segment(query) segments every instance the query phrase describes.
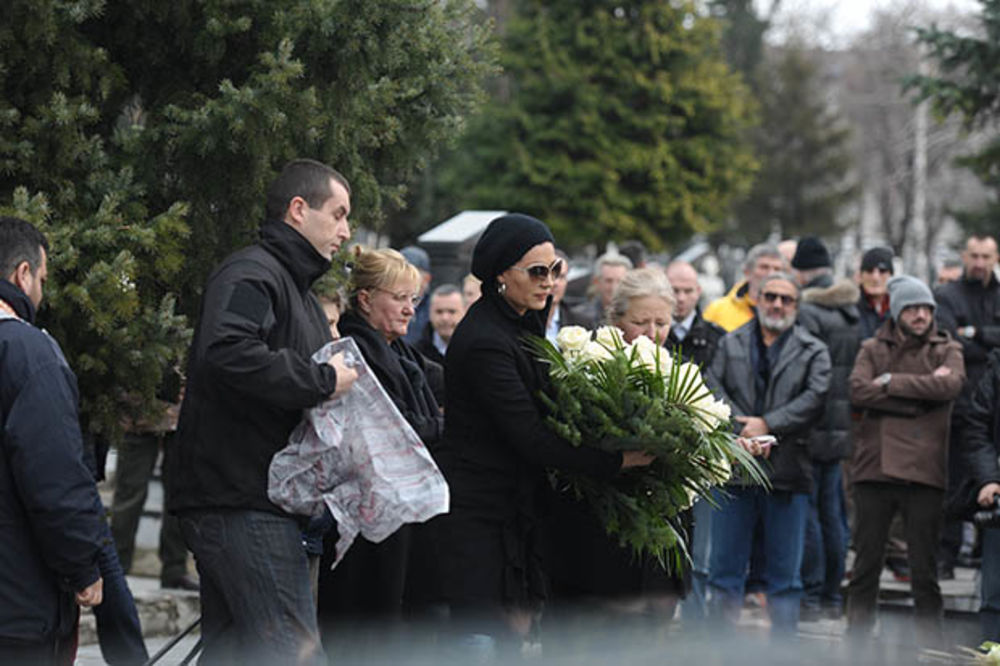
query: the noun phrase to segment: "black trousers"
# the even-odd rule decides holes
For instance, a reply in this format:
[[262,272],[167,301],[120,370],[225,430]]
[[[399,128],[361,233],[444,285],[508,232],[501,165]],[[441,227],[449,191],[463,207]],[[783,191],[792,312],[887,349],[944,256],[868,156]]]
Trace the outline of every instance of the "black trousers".
[[941,635],[942,599],[937,579],[937,553],[943,518],[943,490],[920,484],[905,484],[861,482],[854,485],[856,520],[853,541],[857,553],[850,585],[847,612],[849,633],[858,636],[868,636],[874,627],[880,574],[884,565],[886,545],[892,520],[897,511],[902,516],[908,554],[919,636],[929,643],[935,643]]

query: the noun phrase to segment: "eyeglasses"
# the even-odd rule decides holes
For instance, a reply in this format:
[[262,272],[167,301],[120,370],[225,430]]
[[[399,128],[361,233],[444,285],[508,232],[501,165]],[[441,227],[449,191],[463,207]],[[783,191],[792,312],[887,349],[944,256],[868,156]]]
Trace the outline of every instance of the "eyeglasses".
[[388,290],[379,287],[375,287],[376,290],[390,295],[394,301],[400,304],[408,304],[414,307],[418,305],[421,299],[418,294],[412,294],[403,292],[399,293],[392,292]]
[[797,297],[785,294],[779,294],[772,292],[763,292],[761,295],[763,301],[767,303],[774,303],[780,299],[782,305],[787,306],[796,303]]
[[534,280],[539,281],[543,281],[547,279],[551,276],[553,280],[558,280],[563,273],[564,267],[564,263],[562,259],[558,259],[551,264],[547,265],[540,263],[530,265],[526,267],[515,266],[511,266],[511,268],[525,273]]

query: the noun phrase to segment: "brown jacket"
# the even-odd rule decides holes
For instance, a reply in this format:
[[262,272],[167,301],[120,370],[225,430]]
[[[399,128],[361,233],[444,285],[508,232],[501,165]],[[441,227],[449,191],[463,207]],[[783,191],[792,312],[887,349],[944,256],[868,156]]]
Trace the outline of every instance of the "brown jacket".
[[[859,352],[849,379],[852,406],[861,412],[860,421],[855,423],[852,468],[852,482],[878,481],[919,483],[943,489],[946,485],[949,426],[953,401],[959,394],[966,377],[961,345],[934,325],[925,341],[905,336],[890,318],[879,328],[874,337],[864,342]],[[891,373],[891,381],[885,386],[874,385],[873,380],[886,372]],[[949,376],[933,376],[934,370],[942,365],[952,370]]]

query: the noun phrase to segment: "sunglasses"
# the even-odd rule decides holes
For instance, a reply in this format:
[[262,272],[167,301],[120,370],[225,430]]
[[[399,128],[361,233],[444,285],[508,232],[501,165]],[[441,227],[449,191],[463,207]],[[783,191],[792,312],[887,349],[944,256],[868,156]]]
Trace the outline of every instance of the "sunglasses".
[[539,281],[544,281],[550,277],[554,280],[558,280],[563,273],[564,269],[564,263],[562,259],[558,259],[549,265],[541,264],[533,264],[526,267],[515,266],[511,266],[511,268],[525,273],[534,280]]
[[772,292],[765,292],[761,294],[762,300],[766,303],[774,303],[780,299],[782,305],[786,306],[796,303],[797,297],[785,294],[779,294]]

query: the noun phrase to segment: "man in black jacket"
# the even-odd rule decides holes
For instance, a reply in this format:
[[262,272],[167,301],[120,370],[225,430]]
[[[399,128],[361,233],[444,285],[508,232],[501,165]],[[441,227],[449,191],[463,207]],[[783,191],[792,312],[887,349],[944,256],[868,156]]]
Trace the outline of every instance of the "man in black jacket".
[[[718,342],[727,333],[723,328],[702,318],[698,304],[702,292],[697,272],[689,262],[676,261],[667,266],[666,275],[674,291],[675,301],[673,320],[666,343],[667,348],[672,351],[677,348],[684,360],[696,363],[704,369],[709,367]],[[685,621],[703,619],[707,613],[706,597],[709,561],[712,507],[705,500],[695,500],[692,510],[694,525],[691,536],[691,594],[683,601],[682,612]]]
[[[998,257],[997,241],[990,236],[974,234],[968,238],[962,257],[964,272],[959,280],[940,286],[935,295],[938,305],[936,316],[939,325],[962,344],[967,377],[962,393],[954,407],[950,440],[957,446],[964,438],[962,426],[969,399],[985,369],[987,357],[992,349],[1000,348],[1000,287],[995,274]],[[940,578],[947,579],[954,577],[953,568],[962,543],[962,526],[960,520],[948,520],[943,529],[939,560]],[[949,455],[949,493],[961,488],[969,472],[960,455]]]
[[667,348],[679,347],[683,358],[706,368],[710,365],[718,342],[727,332],[721,327],[703,319],[698,303],[702,292],[696,271],[690,263],[682,261],[674,261],[667,267],[666,273],[675,295],[675,305],[672,323],[667,341]]
[[851,415],[848,381],[858,350],[858,330],[860,317],[857,306],[860,290],[848,279],[833,280],[831,255],[822,240],[816,237],[804,237],[799,242],[791,264],[803,290],[798,322],[826,344],[830,352],[832,365],[830,387],[822,418],[810,432],[808,444],[814,483],[807,526],[802,573],[804,590],[803,611],[813,618],[821,609],[839,618],[842,604],[840,586],[844,576],[847,541],[844,519],[845,496],[842,482],[841,461],[850,455]]
[[76,605],[95,606],[102,602],[103,583],[97,560],[103,542],[99,501],[93,475],[84,462],[81,432],[78,425],[76,380],[55,340],[32,324],[47,276],[47,241],[36,228],[21,219],[0,217],[0,345],[0,416],[4,427],[0,433],[0,563],[0,664],[54,664],[75,641]]
[[289,515],[270,502],[267,495],[268,470],[272,456],[286,445],[304,410],[345,392],[357,376],[339,354],[324,365],[311,360],[311,355],[331,339],[327,318],[309,287],[329,269],[332,255],[349,237],[350,190],[347,181],[330,167],[308,159],[288,163],[267,191],[266,218],[259,242],[230,256],[211,275],[206,286],[200,318],[189,355],[188,380],[178,428],[176,455],[170,459],[170,509],[180,515],[184,538],[196,558],[200,576],[204,657],[209,662],[278,664],[293,663],[326,664],[319,638],[307,564],[300,533],[304,517]]
[[[1000,467],[997,462],[1000,451],[1000,350],[993,350],[988,358],[988,364],[977,385],[963,415],[965,457],[977,492],[977,503],[984,509],[995,507],[996,498],[1000,495]],[[981,602],[979,613],[983,640],[995,640],[1000,634],[1000,527],[988,527],[982,531]]]

